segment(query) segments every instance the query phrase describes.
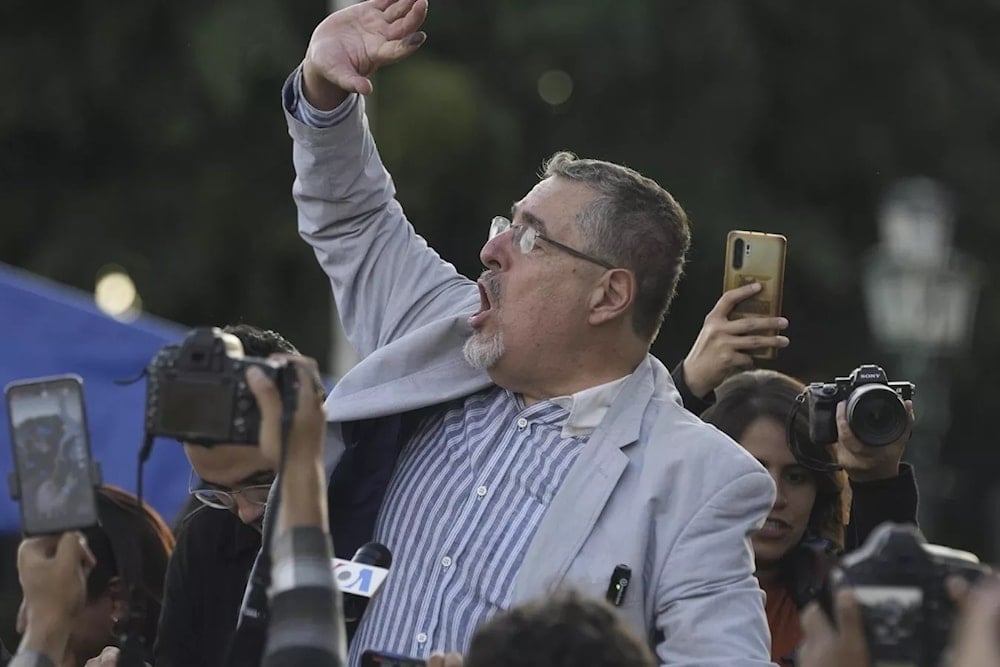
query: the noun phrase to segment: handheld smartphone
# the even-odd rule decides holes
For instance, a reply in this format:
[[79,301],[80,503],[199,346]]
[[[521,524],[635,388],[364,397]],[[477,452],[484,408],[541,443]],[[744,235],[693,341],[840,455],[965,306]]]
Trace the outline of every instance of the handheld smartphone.
[[426,660],[389,653],[372,650],[367,650],[362,654],[361,661],[361,667],[426,667]]
[[5,389],[14,464],[14,469],[9,480],[12,498],[20,501],[22,530],[25,535],[53,534],[93,526],[98,523],[96,487],[100,482],[100,475],[91,457],[81,378],[73,374],[11,382]]
[[[762,289],[756,295],[737,304],[730,313],[730,319],[755,316],[778,317],[781,313],[781,309],[787,240],[784,235],[760,232],[733,230],[727,236],[723,292],[754,282],[761,283]],[[773,359],[776,354],[776,348],[759,348],[748,351],[754,358]]]

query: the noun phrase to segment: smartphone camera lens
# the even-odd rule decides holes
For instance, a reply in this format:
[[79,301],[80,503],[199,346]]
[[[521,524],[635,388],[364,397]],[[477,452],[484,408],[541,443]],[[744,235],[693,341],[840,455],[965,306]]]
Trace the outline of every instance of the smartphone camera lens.
[[744,249],[744,241],[738,237],[734,242],[733,263],[733,269],[741,269],[743,265]]

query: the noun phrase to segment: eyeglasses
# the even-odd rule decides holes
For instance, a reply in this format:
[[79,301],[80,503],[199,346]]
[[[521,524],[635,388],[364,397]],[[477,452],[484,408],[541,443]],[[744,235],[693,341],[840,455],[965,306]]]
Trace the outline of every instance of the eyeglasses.
[[271,483],[249,485],[228,491],[219,489],[207,488],[193,488],[195,479],[193,473],[189,482],[189,493],[206,506],[217,509],[229,510],[231,511],[237,509],[237,497],[242,496],[248,503],[259,506],[266,506]]
[[614,265],[584,253],[554,240],[542,234],[534,227],[522,224],[514,224],[507,217],[497,216],[492,219],[489,235],[489,240],[509,230],[513,230],[513,239],[514,243],[522,254],[528,254],[535,246],[536,240],[540,239],[561,250],[573,256],[595,264],[609,270],[616,269]]

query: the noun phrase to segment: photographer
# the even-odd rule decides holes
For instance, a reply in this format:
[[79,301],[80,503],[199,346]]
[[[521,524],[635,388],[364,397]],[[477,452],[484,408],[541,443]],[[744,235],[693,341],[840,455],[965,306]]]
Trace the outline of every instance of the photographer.
[[[906,400],[907,426],[900,439],[884,447],[870,447],[859,442],[847,422],[843,402],[836,407],[837,442],[829,447],[811,445],[807,413],[799,411],[793,424],[793,438],[809,447],[796,458],[788,444],[787,421],[806,385],[776,371],[757,370],[741,372],[724,381],[716,391],[717,402],[701,416],[738,442],[767,468],[777,485],[777,497],[765,524],[753,537],[758,579],[767,596],[766,609],[772,637],[772,660],[780,664],[789,658],[800,641],[799,610],[816,593],[826,567],[835,555],[859,546],[874,527],[885,521],[915,523],[917,496],[911,468],[900,461],[912,427],[912,403]],[[844,470],[833,469],[839,460]]]
[[[275,472],[274,465],[256,447],[224,444],[206,447],[185,442],[184,450],[200,483],[190,489],[196,509],[182,519],[177,531],[177,544],[167,570],[163,608],[154,652],[156,667],[217,667],[223,664],[234,632],[245,586],[261,543],[261,530],[266,501]],[[296,353],[295,347],[278,333],[245,324],[226,326],[223,331],[239,339],[245,356],[267,357],[275,353]]]
[[[345,637],[339,592],[334,581],[331,560],[333,553],[328,532],[326,485],[322,461],[323,437],[325,422],[322,407],[322,386],[314,361],[289,355],[271,355],[274,359],[283,360],[297,377],[296,409],[283,443],[283,401],[273,381],[254,366],[246,371],[245,378],[260,410],[259,446],[241,445],[250,454],[255,454],[274,472],[282,471],[277,498],[279,506],[276,515],[268,515],[268,521],[276,521],[271,550],[270,622],[262,664],[271,667],[307,666],[338,667],[344,664]],[[117,649],[110,647],[88,663],[88,667],[115,667],[119,657]]]
[[[993,667],[1000,664],[1000,579],[994,575],[984,578],[969,591],[967,582],[955,577],[947,582],[952,600],[957,602],[960,610],[958,620],[953,629],[949,658],[944,663],[943,667]],[[802,623],[804,640],[797,659],[797,667],[868,667],[870,660],[860,607],[851,591],[844,590],[838,592],[834,600],[834,624],[818,604],[813,603],[803,612]]]

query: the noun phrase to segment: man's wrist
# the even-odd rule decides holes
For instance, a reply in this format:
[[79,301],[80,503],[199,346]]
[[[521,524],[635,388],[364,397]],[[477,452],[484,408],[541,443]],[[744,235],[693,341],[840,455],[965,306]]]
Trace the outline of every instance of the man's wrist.
[[313,107],[320,111],[332,111],[342,104],[350,93],[331,83],[317,71],[308,59],[302,64],[302,91],[304,99]]
[[281,499],[279,509],[279,527],[282,531],[299,526],[317,526],[326,529],[327,519],[323,506],[325,479],[325,473],[321,461],[316,457],[306,461],[295,461],[290,454],[281,477]]

